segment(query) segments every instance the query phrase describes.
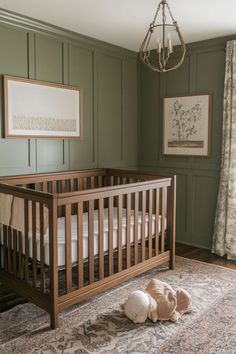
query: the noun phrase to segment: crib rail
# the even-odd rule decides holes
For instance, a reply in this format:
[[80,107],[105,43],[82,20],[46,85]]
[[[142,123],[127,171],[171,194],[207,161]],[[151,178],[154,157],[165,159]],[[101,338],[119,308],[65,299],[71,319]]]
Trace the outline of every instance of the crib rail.
[[163,178],[168,176],[161,176],[153,171],[153,173],[133,171],[113,169],[100,168],[92,170],[85,170],[64,172],[44,173],[28,175],[0,177],[0,183],[16,186],[19,186],[35,190],[56,194],[104,187],[131,183]]
[[66,172],[47,173],[28,175],[5,177],[0,177],[0,183],[24,187],[35,190],[51,193],[53,194],[58,193],[70,192],[101,187],[106,185],[105,177],[107,176],[107,169],[95,169],[93,170],[70,171],[65,173]]
[[[169,248],[174,231],[173,227],[174,223],[175,211],[173,205],[173,200],[175,192],[175,178],[164,178],[157,180],[152,180],[130,184],[118,185],[86,191],[57,194],[57,207],[65,209],[65,238],[66,242],[65,259],[65,290],[59,296],[60,309],[74,302],[78,296],[86,297],[85,288],[89,291],[98,287],[105,289],[110,286],[107,278],[117,279],[123,276],[126,280],[134,271],[138,274],[149,265],[153,266],[153,262],[163,259],[161,255],[168,260],[173,253]],[[73,275],[72,248],[72,210],[76,207],[77,213],[77,261],[78,266],[76,276]],[[85,258],[85,246],[83,224],[84,211],[87,211],[88,231],[87,245],[88,251]],[[104,230],[107,234],[108,246],[104,251]],[[95,243],[95,220],[98,224],[96,230],[98,234],[97,246]],[[108,222],[104,216],[106,212],[108,216]],[[93,218],[97,212],[97,219]],[[172,257],[172,266],[175,261]],[[114,223],[117,224],[114,230]]]

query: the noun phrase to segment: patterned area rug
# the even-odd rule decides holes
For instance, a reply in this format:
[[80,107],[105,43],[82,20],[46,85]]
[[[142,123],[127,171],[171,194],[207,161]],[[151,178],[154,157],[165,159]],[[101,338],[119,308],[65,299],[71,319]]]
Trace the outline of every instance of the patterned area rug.
[[[137,354],[142,353],[172,353],[176,354],[185,353],[218,353],[223,354],[236,353],[236,272],[225,268],[183,258],[177,256],[176,267],[174,271],[168,270],[166,266],[161,266],[143,275],[65,311],[60,314],[60,329],[49,331],[49,317],[44,311],[29,303],[18,306],[0,315],[0,354],[19,353],[40,353],[44,354],[59,353],[69,354],[74,353],[80,354],[97,353],[101,354],[120,353],[124,354],[129,353]],[[194,308],[191,314],[185,315],[176,323],[165,321],[154,323],[148,321],[144,324],[134,324],[124,316],[120,306],[133,289],[143,289],[152,277],[168,282],[173,288],[182,287],[189,291],[192,296]]]

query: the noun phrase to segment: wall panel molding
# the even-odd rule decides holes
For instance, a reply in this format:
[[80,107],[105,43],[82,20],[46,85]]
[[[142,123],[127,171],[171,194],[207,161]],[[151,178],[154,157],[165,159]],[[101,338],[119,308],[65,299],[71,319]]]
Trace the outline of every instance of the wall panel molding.
[[97,94],[98,130],[98,162],[99,166],[115,164],[116,165],[122,163],[122,142],[123,144],[122,128],[122,59],[110,55],[102,54],[97,55]]
[[[58,28],[15,14],[0,10],[0,43],[2,51],[0,58],[0,75],[6,74],[52,82],[81,86],[84,91],[84,140],[68,140],[34,139],[28,140],[0,139],[0,149],[5,152],[9,151],[9,158],[6,162],[0,154],[0,174],[12,174],[67,170],[68,169],[92,168],[102,165],[118,167],[137,166],[137,65],[137,54],[133,52]],[[97,60],[102,57],[111,62],[119,64],[114,64],[114,71],[105,66],[101,69]],[[114,79],[108,90],[100,84],[110,80],[113,74]],[[109,96],[106,103],[98,113],[99,106],[101,109],[101,97]],[[104,127],[105,120],[111,128],[108,135]],[[104,143],[110,139],[109,148],[104,147]],[[0,86],[1,100],[3,99],[2,86]],[[1,110],[1,122],[4,114]],[[111,112],[110,117],[107,111]],[[113,107],[115,101],[116,108]]]
[[6,151],[6,153],[0,153],[0,175],[3,176],[21,174],[34,173],[36,168],[36,164],[35,163],[36,159],[35,152],[35,140],[23,139],[24,140],[14,139],[11,140],[7,139],[0,139],[0,151]]
[[69,84],[75,86],[79,86],[83,88],[83,94],[84,98],[83,101],[84,115],[83,119],[84,133],[84,138],[81,140],[70,140],[70,169],[83,168],[91,168],[96,166],[96,142],[94,138],[95,136],[94,91],[94,52],[90,48],[90,50],[82,48],[79,45],[69,44]]
[[[141,150],[138,163],[139,167],[151,170],[155,169],[161,172],[174,172],[181,181],[176,183],[180,189],[177,193],[177,202],[178,208],[185,207],[182,194],[187,197],[186,231],[183,227],[183,211],[177,212],[177,241],[205,248],[211,248],[215,209],[219,182],[222,132],[223,99],[225,58],[225,49],[227,40],[235,39],[236,35],[189,44],[187,46],[187,54],[184,63],[178,70],[160,75],[157,79],[141,66],[140,71],[140,87],[141,93],[140,140]],[[208,157],[196,157],[166,156],[162,155],[162,97],[168,96],[204,93],[213,92],[212,138],[212,154]],[[142,136],[141,131],[146,122],[154,129],[149,128]],[[154,84],[154,80],[159,81],[159,90]],[[184,177],[186,185],[184,186]]]
[[214,234],[213,233],[214,222],[218,188],[219,181],[218,176],[202,175],[192,175],[192,184],[190,200],[191,204],[191,222],[190,220],[192,240],[195,244],[204,244],[205,247],[211,248],[212,241],[210,235]]
[[31,173],[35,171],[36,160],[35,151],[35,141],[27,139],[3,139],[3,119],[4,115],[3,106],[3,75],[21,76],[27,78],[29,77],[32,66],[32,57],[33,45],[32,47],[33,37],[29,32],[23,29],[16,30],[15,28],[11,28],[7,26],[0,27],[0,44],[1,48],[0,65],[1,82],[0,89],[0,99],[2,108],[0,112],[1,116],[0,135],[1,135],[0,142],[0,175],[9,175],[23,173]]

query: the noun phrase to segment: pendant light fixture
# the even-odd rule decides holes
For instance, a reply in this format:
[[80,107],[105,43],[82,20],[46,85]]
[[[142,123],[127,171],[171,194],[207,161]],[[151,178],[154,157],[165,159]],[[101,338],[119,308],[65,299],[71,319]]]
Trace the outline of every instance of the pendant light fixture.
[[[166,0],[162,0],[158,5],[154,18],[150,25],[146,35],[142,44],[139,51],[140,57],[144,64],[152,70],[159,72],[167,72],[176,69],[183,63],[186,51],[186,49],[184,41],[177,23],[174,19],[169,6]],[[173,46],[172,41],[173,39],[180,44],[180,51],[176,52],[175,56],[172,55],[173,51]],[[168,62],[171,57],[171,64]],[[160,21],[158,17],[161,17],[161,21]],[[150,51],[155,47],[154,51]],[[161,14],[161,16],[157,15]]]

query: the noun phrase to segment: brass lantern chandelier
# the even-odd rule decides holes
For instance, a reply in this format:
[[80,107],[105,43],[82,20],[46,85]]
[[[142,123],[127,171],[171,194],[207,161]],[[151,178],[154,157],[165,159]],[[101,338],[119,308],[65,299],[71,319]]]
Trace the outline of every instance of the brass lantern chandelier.
[[[139,52],[140,57],[144,64],[152,70],[159,72],[167,72],[176,69],[183,63],[186,51],[186,49],[184,41],[177,23],[174,19],[169,6],[166,0],[162,0],[158,5],[154,18],[150,25]],[[179,42],[180,46],[180,51],[177,56],[174,56],[175,61],[172,61],[172,65],[168,65],[168,61],[173,52],[172,37],[174,36],[178,38],[174,38]],[[153,44],[156,48],[152,53],[151,51]],[[158,16],[161,12],[161,21],[159,22]]]

